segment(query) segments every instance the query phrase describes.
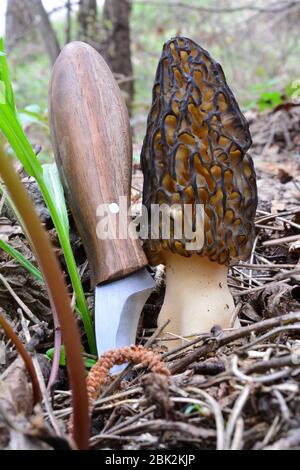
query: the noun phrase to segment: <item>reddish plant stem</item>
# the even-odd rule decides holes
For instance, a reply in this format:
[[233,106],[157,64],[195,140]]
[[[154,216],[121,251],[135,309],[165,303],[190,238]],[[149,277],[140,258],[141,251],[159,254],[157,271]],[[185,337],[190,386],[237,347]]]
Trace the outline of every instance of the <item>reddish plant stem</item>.
[[42,401],[42,397],[37,376],[32,359],[28,352],[26,350],[24,346],[12,328],[2,315],[0,315],[0,324],[6,334],[15,346],[17,350],[21,356],[25,364],[29,374],[32,384],[34,403],[34,405]]
[[31,245],[44,277],[48,290],[51,303],[54,307],[59,319],[66,351],[69,378],[72,391],[72,395],[74,422],[74,439],[79,450],[84,450],[89,448],[89,432],[90,422],[88,406],[88,399],[85,378],[85,372],[80,335],[71,309],[69,297],[63,276],[57,259],[47,234],[43,228],[27,193],[19,179],[8,156],[0,148],[0,173],[14,203],[23,220],[25,228],[29,235]]

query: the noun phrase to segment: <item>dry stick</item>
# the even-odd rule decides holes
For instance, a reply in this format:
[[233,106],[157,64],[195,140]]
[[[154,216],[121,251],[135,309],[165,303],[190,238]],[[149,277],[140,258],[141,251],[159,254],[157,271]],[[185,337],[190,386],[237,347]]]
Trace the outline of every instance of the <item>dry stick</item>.
[[233,374],[243,382],[264,384],[272,382],[289,376],[291,371],[290,369],[286,369],[282,371],[276,372],[272,374],[268,374],[264,376],[256,377],[248,376],[239,370],[238,365],[238,357],[234,354],[232,361],[232,370]]
[[[111,394],[116,390],[123,379],[127,374],[129,372],[133,369],[134,365],[135,364],[131,363],[120,373],[108,388],[101,396],[101,398],[107,397]],[[155,331],[154,333],[145,344],[144,348],[146,349],[150,347],[154,343],[157,338],[170,322],[170,320],[168,320],[168,321]]]
[[244,421],[242,417],[238,418],[236,423],[235,430],[231,445],[230,450],[242,450],[243,437],[244,429]]
[[238,316],[241,311],[243,305],[242,302],[239,302],[234,309],[234,310],[231,317],[230,324],[230,328],[234,328],[235,325],[238,318]]
[[[237,285],[236,283],[232,283],[228,281],[228,287],[229,287],[233,289],[239,289],[241,293],[242,292],[248,292],[249,290],[249,288],[242,285]],[[234,281],[238,281],[237,280],[242,283],[243,281],[234,276],[228,275],[229,280],[230,279],[233,279]]]
[[111,395],[107,397],[101,397],[95,401],[95,409],[101,409],[101,405],[103,405],[112,401],[118,400],[123,401],[122,399],[128,396],[137,394],[138,393],[142,393],[142,387],[139,386],[137,387],[130,388],[122,392],[117,393],[113,395]]
[[[256,222],[260,222],[277,218],[279,215],[278,213],[274,214],[269,213],[260,209],[257,209],[257,213],[264,214],[260,217],[257,217]],[[296,207],[284,212],[281,212],[280,214],[281,218],[283,216],[285,217],[291,215],[297,214],[299,211],[299,206]]]
[[229,450],[231,446],[231,441],[237,421],[240,416],[245,405],[248,399],[250,392],[250,386],[246,385],[238,398],[235,403],[227,424],[225,436],[225,449]]
[[[271,262],[269,262],[266,258],[261,255],[256,254],[256,258],[264,263],[264,265],[263,263],[264,269],[268,270],[268,268],[274,266]],[[286,268],[290,269],[292,268],[293,270],[297,269],[298,264],[295,264],[291,266],[287,265],[276,265],[280,272],[282,273],[286,273],[288,272],[284,269]],[[276,279],[278,275],[276,275],[275,279]]]
[[300,235],[294,235],[292,236],[284,237],[276,239],[272,239],[264,242],[263,241],[262,246],[267,247],[277,245],[284,243],[287,243],[300,240]]
[[289,422],[290,418],[290,412],[286,402],[283,396],[280,392],[280,391],[276,389],[272,391],[273,396],[274,395],[278,402],[281,410],[282,417],[284,421]]
[[11,161],[4,152],[0,149],[0,172],[12,199],[19,213],[22,214],[22,219],[27,232],[30,233],[30,240],[37,259],[46,282],[51,302],[59,316],[61,324],[68,361],[68,372],[72,390],[72,396],[74,412],[74,420],[76,424],[74,439],[79,449],[88,449],[90,421],[88,411],[88,402],[85,378],[85,369],[83,360],[82,349],[79,331],[73,316],[69,303],[69,297],[65,282],[57,259],[52,246],[46,233],[34,209],[31,201],[27,193],[14,169]]
[[298,367],[299,365],[300,364],[296,364],[291,355],[286,355],[277,357],[273,358],[267,361],[261,361],[254,364],[245,369],[244,374],[249,375],[253,373],[262,373],[270,370],[271,369],[276,369],[286,367]]
[[[259,238],[259,236],[258,234],[255,238],[253,246],[251,251],[250,262],[251,263],[253,263],[256,249]],[[252,286],[252,282],[253,272],[251,269],[249,273],[250,277],[250,281],[249,283],[251,288]]]
[[281,217],[277,217],[278,220],[290,225],[293,227],[298,228],[296,229],[300,229],[300,225],[294,222],[287,219]]
[[[130,389],[123,392],[118,393],[108,397],[98,399],[95,403],[95,410],[101,410],[105,407],[101,406],[102,405],[118,399],[138,393],[142,393],[142,388],[140,387],[135,387],[134,389]],[[54,415],[60,419],[65,418],[71,415],[72,411],[73,410],[69,407],[70,408],[66,408],[56,411],[54,411]],[[122,403],[126,400],[121,400],[116,404],[119,405],[117,404]]]
[[[53,358],[51,371],[49,379],[47,386],[47,392],[51,392],[52,388],[56,382],[59,370],[62,341],[61,329],[57,314],[56,312],[53,316],[55,332],[54,339],[54,354]],[[53,306],[52,309],[54,308]]]
[[252,325],[238,329],[228,333],[224,333],[215,337],[210,337],[204,345],[174,363],[170,368],[171,375],[186,369],[192,363],[208,355],[209,353],[214,352],[219,348],[234,341],[248,336],[254,332],[258,333],[263,332],[271,328],[275,328],[281,325],[287,325],[291,323],[295,323],[300,321],[300,312],[295,312],[278,317],[261,321]]
[[220,406],[217,401],[206,392],[202,390],[198,389],[194,387],[188,387],[186,390],[197,394],[205,398],[214,414],[215,418],[217,433],[217,450],[224,450],[225,446],[225,428],[224,421]]
[[268,214],[267,212],[261,211],[259,212],[266,214],[266,216],[264,217],[258,218],[256,221],[256,223],[262,223],[276,218],[277,219],[281,221],[289,224],[295,227],[300,229],[300,225],[294,222],[284,218],[282,217],[285,216],[292,215],[299,212],[299,208],[295,210],[283,213],[279,214],[281,215],[275,214]]
[[6,280],[2,274],[0,274],[0,280],[14,299],[26,314],[31,321],[35,324],[37,325],[41,322],[40,321],[31,311],[23,302],[11,287],[7,280]]
[[203,439],[214,438],[216,434],[215,432],[207,429],[194,426],[194,425],[182,422],[170,421],[159,419],[152,421],[146,421],[146,422],[125,427],[115,433],[122,435],[122,434],[150,432],[159,432],[159,433],[167,431],[174,432],[178,432],[179,435],[186,434],[196,439]]
[[0,313],[0,325],[3,329],[8,337],[11,339],[22,358],[25,364],[31,379],[33,391],[34,401],[34,405],[40,402],[42,397],[39,385],[39,383],[33,363],[32,359],[20,340],[11,327],[7,322],[4,317]]
[[[280,280],[289,279],[295,276],[296,276],[300,275],[300,268],[298,267],[293,270],[288,272],[287,271],[281,272],[283,273],[278,273],[275,277],[276,280]],[[298,264],[297,266],[299,266]]]
[[108,429],[110,429],[113,425],[116,419],[117,412],[118,408],[116,407],[114,407],[107,420],[103,428],[102,429],[102,433],[108,433]]
[[257,224],[255,224],[255,227],[261,229],[276,231],[283,232],[285,231],[285,228],[280,226],[272,226]]
[[147,409],[133,417],[129,419],[124,423],[120,423],[120,424],[115,426],[110,429],[110,434],[120,430],[125,427],[133,424],[138,421],[138,420],[155,411],[156,409],[156,405],[152,405]]
[[286,325],[288,326],[284,326],[276,328],[269,332],[259,338],[256,339],[252,342],[247,345],[241,347],[237,350],[238,354],[239,352],[243,352],[253,347],[257,344],[284,331],[298,331],[300,330],[300,326],[294,325],[296,326],[290,326]]
[[[34,350],[32,354],[33,356],[32,358],[36,373],[39,384],[40,389],[42,393],[44,404],[50,420],[54,430],[58,436],[62,437],[62,433],[58,423],[55,417],[48,397],[47,390],[41,368],[38,360],[36,351]],[[24,317],[22,310],[18,308],[18,312],[21,318],[21,322],[25,337],[28,344],[30,343],[31,337],[27,323],[27,321]]]
[[274,419],[263,440],[261,444],[258,445],[258,450],[260,450],[266,446],[271,440],[275,434],[277,429],[278,429],[278,425],[280,422],[280,416],[277,414]]
[[131,435],[129,436],[120,436],[108,434],[98,434],[97,436],[93,436],[90,441],[90,447],[91,449],[97,446],[104,441],[115,441],[120,442],[120,443],[129,441],[134,442],[136,443],[145,440],[140,436]]
[[111,403],[107,405],[104,405],[100,407],[97,407],[97,411],[108,411],[108,410],[113,412],[115,409],[123,405],[136,405],[136,407],[139,407],[145,404],[145,399],[141,398],[133,398],[131,399],[126,399],[122,400],[117,403]]
[[264,284],[264,285],[257,287],[241,291],[237,292],[234,292],[233,296],[235,297],[239,297],[247,295],[249,295],[255,292],[259,292],[269,287],[279,284],[283,283],[289,276],[286,276],[285,279],[280,280]]
[[[255,279],[253,279],[252,274],[252,270],[250,270],[250,274],[243,273],[238,267],[233,267],[233,271],[235,272],[241,276],[246,277],[248,280],[249,278],[249,285],[251,288],[253,280],[258,286],[263,286],[263,284],[259,281]],[[234,278],[236,279],[235,275]]]
[[[239,267],[256,270],[267,270],[265,271],[272,270],[289,269],[293,269],[295,268],[295,264],[270,264],[266,265],[260,264],[253,264],[241,263],[237,265],[236,265],[238,268]],[[236,267],[235,266],[234,264],[232,267]]]
[[203,334],[197,335],[197,337],[188,344],[183,345],[176,348],[172,350],[162,354],[162,359],[169,358],[169,361],[176,359],[172,357],[170,359],[169,356],[173,356],[175,354],[180,353],[201,342],[208,339],[213,337],[211,333],[205,333]]

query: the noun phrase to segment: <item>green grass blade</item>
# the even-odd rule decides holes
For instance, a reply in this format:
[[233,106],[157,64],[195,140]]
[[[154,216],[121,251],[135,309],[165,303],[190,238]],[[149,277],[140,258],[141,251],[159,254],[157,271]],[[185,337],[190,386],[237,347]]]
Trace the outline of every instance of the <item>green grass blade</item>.
[[5,240],[0,239],[0,248],[2,249],[17,261],[35,277],[38,281],[43,282],[44,282],[44,280],[42,274],[30,261],[26,259],[24,255],[4,241]]
[[65,232],[68,234],[69,232],[69,222],[67,209],[64,195],[64,191],[61,183],[59,174],[58,169],[55,163],[43,165],[43,175],[44,181],[47,187],[51,197],[56,207],[56,210],[63,224]]
[[37,178],[38,176],[42,176],[42,167],[33,150],[18,120],[16,115],[8,105],[4,104],[0,104],[0,127],[2,132],[8,140],[16,155],[24,167],[26,172],[31,176]]
[[4,39],[0,37],[0,81],[3,83],[4,87],[4,91],[5,101],[9,106],[11,109],[15,110],[15,104],[14,95],[11,83],[8,66],[5,52],[4,47]]

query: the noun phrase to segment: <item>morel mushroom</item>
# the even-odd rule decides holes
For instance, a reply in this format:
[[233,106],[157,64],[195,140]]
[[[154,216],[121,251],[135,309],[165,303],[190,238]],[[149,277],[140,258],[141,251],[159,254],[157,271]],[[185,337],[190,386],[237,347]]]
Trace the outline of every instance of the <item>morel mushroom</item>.
[[[233,299],[227,284],[228,267],[231,262],[248,258],[252,248],[254,233],[254,220],[257,204],[256,177],[251,157],[246,153],[252,143],[248,124],[227,84],[222,68],[207,52],[189,38],[177,37],[165,43],[159,64],[153,90],[153,101],[141,156],[141,161],[144,178],[143,204],[147,207],[149,218],[149,232],[145,248],[151,263],[166,263],[166,289],[165,300],[158,321],[160,325],[170,318],[168,331],[178,337],[190,337],[211,329],[215,324],[225,328],[229,327],[234,307]],[[185,220],[185,204],[192,207],[189,223],[195,231],[198,206],[203,208],[202,230],[203,244],[195,249],[190,248],[194,238],[176,237],[176,222],[180,224]],[[165,205],[170,208],[171,227],[169,239],[164,236],[162,224],[156,237],[151,218],[151,206],[156,205]]]

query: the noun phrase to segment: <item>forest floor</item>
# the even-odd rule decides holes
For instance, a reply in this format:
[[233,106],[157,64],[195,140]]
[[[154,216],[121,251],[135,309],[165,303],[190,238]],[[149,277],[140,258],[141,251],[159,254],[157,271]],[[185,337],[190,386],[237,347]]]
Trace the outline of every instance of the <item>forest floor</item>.
[[[164,273],[160,266],[154,273],[157,284],[155,291],[145,306],[139,330],[138,342],[162,354],[161,358],[171,373],[170,377],[151,374],[141,366],[133,366],[121,383],[110,377],[94,408],[90,443],[91,449],[217,449],[281,449],[300,448],[300,157],[300,105],[287,103],[265,113],[247,112],[253,139],[252,153],[257,171],[259,200],[256,222],[257,234],[250,262],[230,267],[229,282],[236,304],[235,314],[240,318],[242,328],[223,331],[217,328],[179,350],[165,352],[157,339],[156,320],[164,297]],[[71,413],[71,399],[65,367],[61,367],[51,402],[33,415],[31,389],[22,364],[12,344],[0,332],[0,448],[22,446],[26,448],[57,447],[67,445],[63,439],[48,438],[64,431]],[[49,376],[50,363],[44,353],[53,346],[53,323],[45,286],[39,283],[5,254],[0,252],[0,295],[1,311],[24,342],[30,342],[31,350],[38,360],[46,383]],[[33,257],[26,241],[10,210],[1,201],[0,232],[29,259]],[[23,180],[31,194],[41,219],[48,230],[54,245],[58,247],[57,239],[48,214],[34,183],[27,179]],[[74,229],[72,234],[73,246],[91,308],[93,307],[93,296],[89,289],[89,274],[83,249]],[[139,201],[142,184],[142,175],[139,166],[135,164],[133,179],[133,197],[135,202]],[[46,432],[45,421],[49,428]]]

